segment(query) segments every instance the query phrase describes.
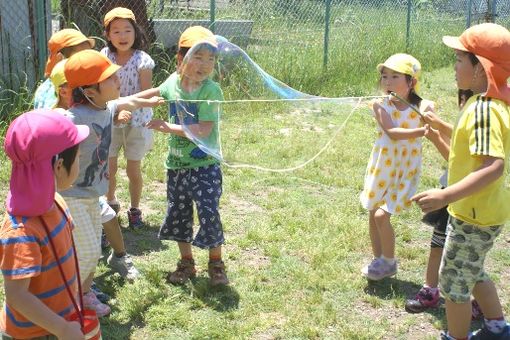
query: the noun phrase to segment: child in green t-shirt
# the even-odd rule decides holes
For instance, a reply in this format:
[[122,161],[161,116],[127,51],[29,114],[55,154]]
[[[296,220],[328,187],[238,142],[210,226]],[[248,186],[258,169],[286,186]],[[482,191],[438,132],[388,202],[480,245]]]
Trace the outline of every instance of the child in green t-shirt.
[[[187,137],[185,129],[188,129],[208,146],[218,146],[218,137],[219,101],[223,100],[223,95],[219,85],[211,80],[210,76],[214,69],[217,43],[212,32],[200,26],[193,26],[184,31],[179,40],[177,59],[178,63],[178,71],[173,73],[160,87],[141,92],[138,96],[152,96],[156,93],[169,101],[169,122],[159,119],[150,121],[146,127],[169,134],[169,153],[165,164],[167,171],[167,195],[168,203],[167,214],[158,236],[161,239],[170,239],[178,242],[181,257],[176,270],[167,276],[169,283],[182,284],[195,276],[196,271],[192,253],[191,244],[209,251],[209,259],[208,272],[212,286],[229,284],[222,259],[221,246],[225,242],[219,212],[219,202],[222,192],[222,173],[218,160],[203,151]],[[201,228],[193,238],[193,203],[195,203]]]

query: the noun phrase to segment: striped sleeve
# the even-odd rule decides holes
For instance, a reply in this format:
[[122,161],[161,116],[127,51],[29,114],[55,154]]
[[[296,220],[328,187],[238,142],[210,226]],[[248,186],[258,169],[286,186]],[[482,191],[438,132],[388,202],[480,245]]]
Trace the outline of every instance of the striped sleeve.
[[479,96],[474,105],[474,111],[472,114],[469,135],[469,147],[471,155],[488,156],[498,158],[505,158],[504,145],[502,127],[499,114],[497,111],[497,105],[492,102],[491,98]]
[[16,221],[17,217],[9,217],[15,221],[8,221],[14,226],[0,236],[0,269],[5,277],[12,279],[23,279],[37,276],[40,274],[42,266],[42,255],[39,238],[35,235],[26,233],[26,229],[22,227],[14,227],[18,224],[21,224],[21,221]]

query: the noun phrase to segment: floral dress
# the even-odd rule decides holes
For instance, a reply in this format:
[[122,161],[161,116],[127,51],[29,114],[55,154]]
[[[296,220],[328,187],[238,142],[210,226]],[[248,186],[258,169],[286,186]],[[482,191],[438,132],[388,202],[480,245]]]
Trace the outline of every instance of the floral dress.
[[[422,149],[421,138],[415,138],[399,140],[392,140],[377,123],[378,129],[378,137],[372,150],[365,176],[364,189],[360,196],[362,206],[369,210],[380,208],[391,214],[401,213],[403,209],[411,207],[410,199],[417,191],[421,169]],[[419,128],[422,124],[419,115],[410,108],[399,110],[386,98],[382,101],[382,106],[392,119],[394,126],[404,128]]]

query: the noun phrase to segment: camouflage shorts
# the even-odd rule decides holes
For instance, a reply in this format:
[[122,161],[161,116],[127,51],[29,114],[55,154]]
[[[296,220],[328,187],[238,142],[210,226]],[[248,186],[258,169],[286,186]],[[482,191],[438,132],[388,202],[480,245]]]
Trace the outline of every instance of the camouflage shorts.
[[471,293],[476,283],[490,280],[484,269],[484,262],[488,251],[492,248],[494,241],[500,233],[502,229],[502,225],[486,227],[481,227],[476,225],[472,225],[457,219],[451,217],[447,228],[447,236],[440,269],[440,288],[443,295],[448,299],[456,303],[462,303],[469,302]]

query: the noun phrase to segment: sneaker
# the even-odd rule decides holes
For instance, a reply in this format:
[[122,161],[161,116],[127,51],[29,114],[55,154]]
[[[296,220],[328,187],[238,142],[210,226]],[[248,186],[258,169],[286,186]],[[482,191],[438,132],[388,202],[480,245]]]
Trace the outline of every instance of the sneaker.
[[476,331],[472,333],[471,334],[469,338],[471,340],[509,340],[510,338],[510,325],[508,322],[507,324],[501,333],[494,333],[489,330],[485,327]]
[[111,310],[109,306],[100,302],[96,296],[92,291],[89,291],[89,292],[83,295],[83,300],[84,306],[92,309],[95,310],[98,317],[102,317],[106,316],[110,314]]
[[102,303],[106,303],[110,300],[110,296],[107,294],[101,291],[94,282],[92,282],[91,289],[91,290],[96,296],[98,300]]
[[375,258],[371,263],[363,268],[362,271],[363,274],[367,279],[375,281],[381,280],[387,277],[391,277],[397,273],[397,263],[396,261],[391,265],[384,260],[380,258]]
[[430,287],[422,287],[416,295],[414,299],[407,300],[405,306],[405,310],[409,313],[420,313],[424,311],[429,308],[436,308],[439,306],[439,302],[440,298],[439,289],[435,289],[435,293]]
[[482,311],[479,305],[476,300],[472,300],[471,302],[472,308],[472,320],[481,320],[483,317],[484,316]]
[[225,285],[229,285],[229,281],[225,271],[225,266],[223,261],[219,260],[215,261],[210,261],[208,265],[208,272],[211,286]]
[[114,210],[117,215],[120,210],[120,203],[116,200],[112,200],[114,201],[107,201],[108,205]]
[[456,339],[448,335],[447,331],[441,331],[440,336],[440,340],[454,340]]
[[130,208],[127,212],[129,224],[129,228],[130,227],[134,229],[139,229],[144,227],[144,224],[142,220],[142,213],[140,209],[136,208]]
[[178,263],[175,271],[168,274],[166,280],[170,283],[178,285],[182,285],[188,280],[196,277],[196,273],[195,264],[193,259],[181,259]]
[[119,273],[121,276],[130,281],[132,281],[139,277],[140,275],[139,271],[135,267],[129,254],[126,253],[124,256],[120,257],[115,256],[113,250],[107,260],[108,265],[115,271]]
[[101,246],[102,250],[103,250],[107,249],[110,245],[110,243],[106,237],[104,230],[102,230],[101,241]]

